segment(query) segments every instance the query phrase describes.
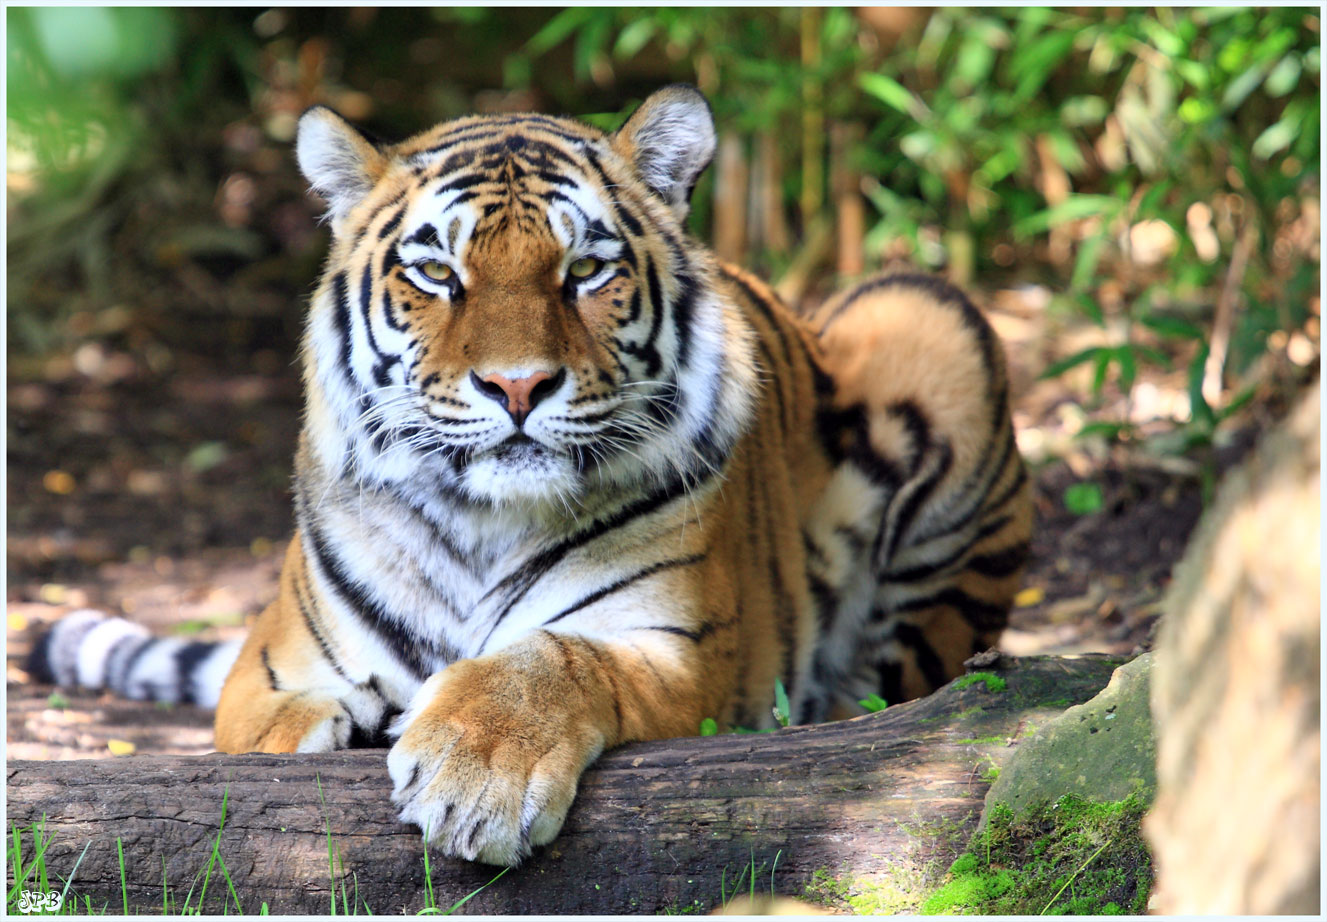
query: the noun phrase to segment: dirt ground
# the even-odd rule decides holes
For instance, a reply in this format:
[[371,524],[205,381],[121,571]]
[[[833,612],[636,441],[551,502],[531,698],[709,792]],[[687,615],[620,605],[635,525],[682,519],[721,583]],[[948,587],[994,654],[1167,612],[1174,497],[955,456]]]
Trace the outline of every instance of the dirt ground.
[[[299,416],[298,383],[288,366],[275,362],[259,373],[203,352],[178,351],[171,376],[154,376],[128,364],[119,376],[105,372],[124,359],[114,352],[71,357],[72,369],[50,359],[42,369],[11,370],[9,386],[7,697],[7,756],[12,759],[101,758],[120,752],[196,754],[211,751],[210,714],[195,707],[137,704],[102,695],[32,684],[22,664],[33,637],[66,612],[87,605],[125,614],[160,631],[191,634],[201,639],[235,637],[274,595],[282,551],[291,530],[288,481]],[[1182,465],[1155,465],[1116,455],[1092,458],[1071,446],[1062,458],[1034,465],[1038,524],[1024,590],[1001,645],[1007,653],[1132,652],[1146,648],[1164,586],[1203,507],[1198,478]],[[1028,367],[1045,330],[1017,312],[987,307],[1010,348],[1021,445],[1067,444],[1060,424],[1063,384],[1034,381]],[[1084,479],[1101,484],[1104,502],[1096,513],[1075,516],[1061,501],[1065,488]],[[1254,421],[1217,453],[1218,468],[1227,466],[1246,451],[1262,425]]]

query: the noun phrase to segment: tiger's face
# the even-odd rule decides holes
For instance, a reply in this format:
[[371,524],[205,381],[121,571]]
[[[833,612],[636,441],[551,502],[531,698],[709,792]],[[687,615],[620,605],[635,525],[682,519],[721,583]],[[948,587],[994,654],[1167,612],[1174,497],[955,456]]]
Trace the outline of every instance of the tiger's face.
[[328,198],[335,245],[309,324],[310,419],[325,451],[349,454],[361,476],[378,480],[435,479],[475,500],[493,504],[570,502],[594,487],[678,475],[737,434],[744,396],[732,392],[731,322],[709,288],[709,262],[680,229],[691,187],[713,154],[714,138],[708,107],[695,90],[668,87],[653,97],[612,137],[575,121],[534,115],[471,118],[450,122],[391,148],[376,147],[328,109],[312,109],[301,121],[298,149],[301,165],[314,187]]

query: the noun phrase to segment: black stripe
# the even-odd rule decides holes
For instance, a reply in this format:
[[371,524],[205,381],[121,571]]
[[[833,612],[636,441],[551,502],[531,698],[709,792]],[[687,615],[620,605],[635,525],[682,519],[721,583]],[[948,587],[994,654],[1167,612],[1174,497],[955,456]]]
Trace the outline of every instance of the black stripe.
[[952,463],[952,451],[948,445],[942,443],[936,446],[938,460],[933,468],[922,481],[917,483],[904,502],[895,519],[893,532],[891,536],[887,559],[891,559],[897,551],[900,543],[907,532],[925,500],[931,496],[935,488],[947,473]]
[[618,580],[589,594],[544,622],[545,627],[610,595],[646,578],[663,571],[691,565],[702,561],[707,557],[706,552],[686,557],[659,562]]
[[176,670],[177,686],[182,701],[186,703],[197,703],[197,698],[192,679],[199,663],[217,649],[218,643],[194,642],[184,646],[174,656]]
[[996,355],[997,345],[993,331],[984,316],[970,301],[962,291],[941,278],[919,274],[897,274],[868,280],[855,287],[824,321],[818,335],[822,336],[839,317],[862,296],[891,287],[909,287],[930,294],[938,304],[956,306],[960,311],[964,325],[976,336],[983,353],[984,362],[989,376],[993,377],[997,362]]
[[[951,566],[967,555],[978,543],[1007,526],[1012,520],[1011,516],[1006,515],[997,517],[986,522],[960,547],[941,560],[928,564],[924,564],[904,570],[886,570],[887,579],[891,582],[904,582],[917,581],[931,576]],[[915,548],[919,547],[921,542],[916,542],[910,547]],[[933,540],[941,535],[935,535],[925,540]]]
[[791,346],[795,345],[813,379],[813,384],[816,394],[823,397],[831,395],[834,390],[833,380],[820,365],[813,352],[811,346],[795,327],[791,339],[786,336],[784,324],[791,324],[790,310],[771,291],[764,297],[744,279],[721,267],[722,274],[745,292],[750,301],[773,327],[778,335],[790,365],[793,365]]
[[966,569],[989,578],[1001,578],[1010,576],[1019,571],[1027,562],[1029,555],[1029,543],[1023,541],[989,554],[972,556],[966,563]]
[[130,648],[143,642],[143,638],[137,635],[129,634],[116,641],[108,650],[105,657],[105,671],[104,686],[116,690],[122,686],[123,673],[122,662],[130,653]]
[[425,662],[421,648],[428,648],[429,652],[436,654],[436,650],[430,642],[407,631],[375,600],[369,597],[365,587],[357,581],[351,580],[342,570],[340,564],[320,532],[310,522],[307,531],[320,567],[335,591],[359,618],[364,625],[381,638],[397,657],[404,664],[421,680],[432,671]]
[[372,289],[372,276],[371,262],[366,264],[361,276],[360,293],[360,311],[369,345],[376,358],[372,373],[375,383],[380,387],[390,384],[389,369],[400,362],[400,356],[390,356],[383,352],[377,343],[372,327],[371,311]]
[[281,686],[277,676],[270,662],[269,648],[265,646],[261,649],[260,658],[266,672],[270,689],[274,691],[281,691]]
[[648,627],[641,627],[637,630],[657,630],[664,634],[676,634],[680,637],[684,637],[690,641],[701,642],[701,634],[693,630],[687,630],[686,627],[679,627],[672,625],[651,625]]
[[440,197],[451,191],[458,190],[468,190],[487,181],[491,181],[491,174],[484,172],[464,174],[445,183],[435,190],[435,196]]
[[[122,689],[116,689],[128,695],[129,685],[129,680],[139,660],[143,658],[156,643],[160,642],[158,638],[148,637],[142,641],[140,645],[129,657],[125,664],[122,674],[124,684]],[[143,688],[151,688],[150,684],[144,683]]]
[[675,280],[680,288],[672,308],[674,325],[679,343],[677,361],[678,367],[687,367],[689,363],[693,320],[698,292],[698,286],[695,280],[688,275],[675,273]]
[[656,267],[648,257],[644,257],[644,268],[652,312],[650,329],[644,341],[628,351],[646,361],[646,373],[650,378],[658,374],[662,361],[657,348],[657,339],[661,329],[665,308],[660,281]]
[[407,205],[402,204],[393,215],[379,230],[377,236],[379,240],[383,240],[395,230],[399,225],[405,213]]
[[402,244],[422,244],[427,245],[431,244],[440,247],[441,242],[435,226],[430,223],[425,223],[418,228],[408,237],[404,238]]
[[900,703],[905,697],[902,690],[902,667],[899,662],[888,660],[881,660],[874,666],[879,679],[879,694],[888,704]]
[[296,581],[292,581],[297,607],[303,618],[306,627],[315,640],[324,658],[332,667],[337,674],[348,681],[349,677],[335,656],[325,636],[317,625],[312,611],[304,594]]
[[[332,291],[334,306],[334,319],[337,330],[341,338],[341,368],[345,376],[348,387],[355,392],[361,392],[358,380],[354,377],[351,359],[353,344],[347,279],[343,272],[338,272],[332,279]],[[359,393],[360,410],[367,410],[366,399],[363,394]]]
[[1004,606],[992,604],[976,598],[961,590],[951,586],[929,595],[893,605],[892,613],[903,613],[919,611],[934,607],[943,606],[955,609],[969,625],[980,631],[989,631],[1003,628],[1008,622],[1008,609]]
[[965,504],[960,511],[952,512],[941,525],[920,535],[913,543],[918,545],[955,531],[964,525],[981,509],[985,515],[996,510],[1014,495],[1026,479],[1026,470],[1019,460],[1019,469],[1012,484],[1003,491],[994,503],[985,503],[990,490],[1003,474],[1015,449],[1015,440],[1011,429],[1006,429],[1003,449],[998,462],[994,465],[976,468],[960,490],[954,504],[960,503],[971,494],[974,498]]
[[527,560],[521,567],[501,580],[487,592],[481,601],[498,592],[506,592],[503,605],[479,649],[481,650],[508,613],[542,577],[560,562],[570,552],[636,519],[651,514],[670,502],[687,496],[689,492],[707,482],[714,472],[704,469],[692,483],[678,476],[659,489],[624,507],[608,517],[594,522],[590,526]]
[[[614,215],[618,222],[624,226],[632,236],[639,237],[644,235],[644,228],[642,224],[615,196],[610,196]],[[597,175],[603,188],[612,188],[617,184],[611,181],[595,153],[587,146],[582,152],[586,161]]]
[[33,646],[24,665],[32,680],[40,684],[56,684],[56,678],[49,658],[53,630],[47,630],[38,637]]
[[822,635],[826,634],[832,629],[838,610],[838,597],[830,585],[814,573],[808,573],[809,586],[816,607],[817,619]]
[[895,628],[894,637],[904,646],[912,651],[920,670],[933,689],[942,686],[949,680],[949,676],[936,652],[926,639],[923,632],[913,624],[901,623]]

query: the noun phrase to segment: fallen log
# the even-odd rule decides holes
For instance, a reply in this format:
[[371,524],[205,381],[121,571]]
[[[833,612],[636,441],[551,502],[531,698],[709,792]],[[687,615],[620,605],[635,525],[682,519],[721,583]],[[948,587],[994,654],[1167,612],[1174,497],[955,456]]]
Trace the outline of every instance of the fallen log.
[[[604,756],[586,775],[560,838],[475,896],[459,911],[492,914],[619,914],[711,909],[743,878],[739,889],[797,895],[808,882],[838,880],[838,890],[875,886],[900,893],[941,872],[960,851],[977,820],[992,771],[1038,723],[1101,690],[1120,657],[1001,658],[988,668],[1008,684],[961,678],[929,697],[854,720],[763,734],[737,734],[627,745]],[[189,896],[195,906],[215,846],[203,909],[213,912],[327,913],[335,899],[337,911],[417,912],[432,900],[442,909],[493,880],[499,869],[430,856],[428,883],[420,833],[394,819],[383,749],[312,756],[127,757],[112,760],[8,763],[8,817],[23,829],[44,821],[50,879],[68,875],[82,852],[71,891],[118,912],[127,898],[130,912],[178,911]],[[123,849],[123,889],[117,838]]]

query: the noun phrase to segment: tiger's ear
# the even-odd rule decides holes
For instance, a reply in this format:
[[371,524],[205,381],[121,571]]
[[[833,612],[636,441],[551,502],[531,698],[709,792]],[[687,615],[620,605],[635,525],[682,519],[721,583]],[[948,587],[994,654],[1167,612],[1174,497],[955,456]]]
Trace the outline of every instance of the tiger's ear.
[[716,144],[713,116],[707,100],[695,87],[685,84],[675,84],[664,87],[650,95],[612,137],[612,144],[616,152],[634,165],[642,180],[663,198],[680,220],[686,216],[691,193],[700,175],[712,159]]
[[304,113],[297,124],[296,155],[301,170],[313,189],[328,201],[328,216],[335,234],[347,215],[368,193],[386,168],[387,159],[377,146],[337,113],[325,106],[315,106]]

